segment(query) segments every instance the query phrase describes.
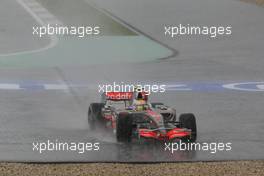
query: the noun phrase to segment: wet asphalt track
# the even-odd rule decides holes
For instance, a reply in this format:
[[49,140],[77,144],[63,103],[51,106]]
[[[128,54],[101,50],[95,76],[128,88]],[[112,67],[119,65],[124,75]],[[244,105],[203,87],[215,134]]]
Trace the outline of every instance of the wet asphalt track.
[[[100,100],[96,90],[98,84],[124,81],[137,82],[166,83],[170,84],[189,83],[195,87],[206,83],[255,82],[264,82],[263,37],[263,8],[235,1],[208,1],[204,0],[194,1],[156,1],[151,0],[139,1],[125,1],[113,0],[109,1],[97,0],[96,5],[107,10],[142,32],[178,51],[178,55],[165,60],[158,60],[150,57],[142,63],[135,62],[128,64],[130,60],[126,58],[122,64],[111,62],[89,65],[89,61],[85,64],[79,64],[75,62],[65,64],[58,62],[41,66],[31,65],[26,69],[21,60],[23,67],[19,67],[19,63],[7,65],[6,57],[0,69],[0,83],[21,84],[24,90],[0,90],[0,160],[7,161],[138,161],[160,161],[252,159],[263,159],[264,135],[264,91],[245,91],[222,89],[210,89],[202,85],[198,91],[169,91],[165,94],[152,96],[153,101],[161,101],[176,108],[178,113],[192,112],[197,116],[198,134],[198,142],[232,142],[232,151],[215,153],[196,151],[168,153],[163,151],[165,145],[135,142],[130,145],[116,143],[114,136],[103,131],[90,131],[87,122],[86,112],[89,103]],[[9,17],[20,22],[24,20],[24,24],[15,23],[20,30],[28,34],[35,22],[33,18],[28,14],[14,1],[3,1],[2,3],[25,15],[1,15],[1,52],[5,54],[25,50],[39,46],[45,47],[49,39],[39,39],[31,36],[19,35],[14,38],[12,27],[7,25]],[[177,40],[164,37],[163,24],[177,24],[180,23],[190,23],[211,25],[222,24],[232,24],[234,33],[231,37],[212,40],[206,40],[205,38],[185,37]],[[48,152],[41,154],[32,150],[32,142],[52,140],[57,140],[64,142],[100,142],[100,151],[81,154],[74,152]],[[75,4],[84,7],[83,11],[74,11],[68,17],[66,12],[70,7],[64,6],[59,10],[54,10],[55,6],[60,6],[60,0],[56,2],[40,0],[47,9],[57,18],[65,24],[82,24],[89,15],[85,13],[84,1]],[[114,21],[110,26],[115,26],[106,31],[105,36],[135,35],[135,33],[117,25]],[[44,90],[41,84],[51,84],[68,85],[67,90]],[[91,58],[88,53],[77,57],[89,58],[93,61],[97,59]],[[111,32],[119,28],[119,33]],[[15,45],[10,41],[19,41]],[[9,12],[2,9],[0,13]],[[98,21],[104,21],[104,16]],[[69,86],[73,84],[83,86]],[[134,54],[140,59],[140,55]]]

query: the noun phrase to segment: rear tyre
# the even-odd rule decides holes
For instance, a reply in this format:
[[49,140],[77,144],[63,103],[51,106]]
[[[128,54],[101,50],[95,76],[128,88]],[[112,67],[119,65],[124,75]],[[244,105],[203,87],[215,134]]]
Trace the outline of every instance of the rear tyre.
[[88,124],[91,130],[97,129],[96,128],[96,127],[103,124],[103,118],[101,112],[101,111],[104,106],[104,104],[102,103],[91,103],[88,109]]
[[184,141],[187,142],[195,142],[197,137],[197,133],[196,120],[194,115],[190,113],[186,114],[181,114],[179,118],[180,126],[182,128],[186,128],[191,130],[191,136],[189,136],[181,139]]
[[124,113],[126,114],[122,114],[122,113],[118,115],[117,120],[116,133],[116,137],[118,142],[131,142],[132,136],[132,134],[133,126],[132,121],[133,123],[131,115]]

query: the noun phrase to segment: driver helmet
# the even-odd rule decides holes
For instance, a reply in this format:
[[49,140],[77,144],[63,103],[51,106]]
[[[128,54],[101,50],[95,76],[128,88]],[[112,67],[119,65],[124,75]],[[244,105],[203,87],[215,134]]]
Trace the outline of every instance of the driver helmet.
[[148,100],[148,96],[146,92],[145,93],[144,88],[140,87],[136,86],[138,87],[135,87],[134,92],[134,99],[137,100],[143,100],[147,102]]

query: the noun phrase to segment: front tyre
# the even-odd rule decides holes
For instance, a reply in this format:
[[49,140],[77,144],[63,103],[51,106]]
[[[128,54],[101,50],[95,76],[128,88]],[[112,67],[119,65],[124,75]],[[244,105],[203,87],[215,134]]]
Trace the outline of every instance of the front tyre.
[[187,142],[195,142],[197,137],[197,130],[196,123],[196,119],[194,115],[190,113],[185,113],[187,114],[181,114],[179,118],[180,126],[182,128],[186,128],[191,130],[191,135],[187,137],[181,139],[184,141]]
[[97,128],[95,127],[103,123],[103,118],[101,112],[101,111],[104,106],[104,104],[102,103],[91,103],[88,109],[88,123],[91,130],[93,130]]
[[133,123],[131,115],[126,113],[122,113],[118,115],[117,120],[116,133],[116,137],[118,142],[131,142],[132,136],[132,130],[133,128],[132,121]]

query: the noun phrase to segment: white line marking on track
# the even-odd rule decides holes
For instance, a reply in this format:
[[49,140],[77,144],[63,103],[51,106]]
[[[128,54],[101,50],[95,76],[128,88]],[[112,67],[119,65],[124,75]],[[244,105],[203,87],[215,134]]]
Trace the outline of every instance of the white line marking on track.
[[[38,17],[36,13],[34,13],[34,12],[30,7],[29,8],[30,4],[32,5],[32,3],[27,3],[25,1],[21,0],[17,0],[18,3],[32,16],[40,25],[44,26],[45,24],[45,23],[42,19]],[[40,5],[38,3],[38,9]]]
[[[242,83],[234,83],[222,85],[223,89],[224,88],[235,90],[245,91],[254,92],[259,92],[264,91],[264,82],[244,82]],[[257,88],[241,87],[239,86],[254,86]]]
[[21,89],[19,84],[0,84],[0,90],[20,90]]
[[55,26],[62,26],[61,22],[55,19],[47,19],[47,23],[51,25],[52,27],[52,25]]
[[39,15],[38,16],[42,19],[54,19],[54,16],[52,14],[44,12],[45,13],[41,12],[37,14]]
[[34,12],[39,13],[45,13],[43,12],[48,13],[47,10],[41,7],[36,7],[35,9],[34,7]]
[[68,86],[63,84],[44,84],[45,91],[46,90],[68,90]]
[[[56,19],[54,15],[51,14],[48,10],[41,6],[41,4],[40,4],[34,0],[16,0],[37,22],[42,26],[49,24],[49,21],[57,23],[51,23],[54,24],[63,25],[63,23],[57,19]],[[50,43],[46,46],[45,47],[33,50],[27,51],[18,52],[6,54],[0,54],[0,56],[10,56],[17,55],[34,53],[41,52],[47,50],[56,46],[58,42],[58,37],[55,35],[50,35]],[[43,14],[41,15],[45,17],[44,19],[38,14]],[[52,17],[48,19],[47,20],[47,16]],[[45,12],[45,16],[44,14],[43,12]]]
[[31,8],[31,9],[35,8],[38,8],[39,6],[39,4],[37,3],[27,3],[27,6]]
[[264,84],[262,85],[257,85],[258,88],[262,90],[264,90]]
[[185,84],[176,84],[174,85],[169,85],[165,86],[169,89],[167,90],[171,90],[184,91],[190,91],[193,89],[187,88],[187,85]]

